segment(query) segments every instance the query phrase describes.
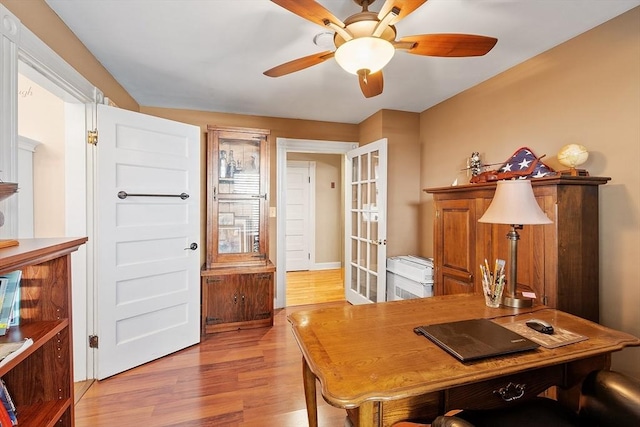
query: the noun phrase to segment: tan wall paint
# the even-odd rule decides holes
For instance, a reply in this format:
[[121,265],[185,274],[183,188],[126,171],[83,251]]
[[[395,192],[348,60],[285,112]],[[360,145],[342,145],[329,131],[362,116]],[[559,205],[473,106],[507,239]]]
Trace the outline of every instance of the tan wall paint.
[[[287,159],[291,160],[316,162],[315,203],[315,263],[341,263],[343,258],[343,225],[342,180],[342,155],[300,153],[288,153]],[[335,183],[335,188],[331,188],[331,182]]]
[[[426,111],[421,114],[422,169],[421,188],[450,185],[472,151],[480,151],[485,163],[502,162],[519,147],[528,146],[538,155],[548,154],[545,163],[557,168],[556,152],[565,144],[578,143],[590,149],[590,157],[583,167],[594,176],[610,176],[612,181],[600,188],[600,279],[601,323],[640,336],[640,271],[637,266],[640,259],[640,93],[640,7],[635,9],[530,60]],[[432,255],[433,229],[433,208],[431,196],[422,194],[422,255]],[[640,377],[640,349],[633,348],[614,354],[614,367]]]
[[360,142],[367,143],[386,137],[388,141],[387,205],[387,256],[414,254],[419,253],[420,201],[421,188],[420,183],[420,115],[416,113],[388,110],[381,110],[370,117],[360,124]]
[[65,123],[64,103],[62,100],[23,75],[19,75],[18,82],[19,93],[24,94],[19,96],[18,107],[18,135],[40,142],[33,156],[34,216],[34,237],[57,237],[65,235]]
[[[41,40],[50,47],[67,62],[120,107],[135,111],[139,111],[139,105],[113,77],[49,7],[44,0],[0,0],[3,5],[8,9]],[[96,17],[87,17],[87,19],[99,19]]]

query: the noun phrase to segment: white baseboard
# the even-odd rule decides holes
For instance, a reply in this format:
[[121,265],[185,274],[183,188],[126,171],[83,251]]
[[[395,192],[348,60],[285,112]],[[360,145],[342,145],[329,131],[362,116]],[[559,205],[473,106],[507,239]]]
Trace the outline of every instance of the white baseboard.
[[339,262],[337,262],[316,263],[310,267],[310,270],[321,270],[338,269],[342,267],[342,263],[338,261]]

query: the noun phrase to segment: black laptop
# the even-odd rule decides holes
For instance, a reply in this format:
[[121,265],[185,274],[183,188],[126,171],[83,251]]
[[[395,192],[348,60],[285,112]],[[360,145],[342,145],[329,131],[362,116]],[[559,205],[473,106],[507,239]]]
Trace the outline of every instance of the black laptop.
[[465,362],[490,357],[537,349],[538,344],[506,328],[487,319],[473,319],[467,320],[415,327],[414,332],[423,335],[458,359]]

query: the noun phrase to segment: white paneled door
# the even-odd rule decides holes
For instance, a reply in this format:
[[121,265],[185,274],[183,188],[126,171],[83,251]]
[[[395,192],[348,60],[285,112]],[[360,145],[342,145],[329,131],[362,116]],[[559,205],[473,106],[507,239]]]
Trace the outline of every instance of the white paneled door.
[[386,214],[387,162],[387,139],[382,139],[362,146],[347,153],[346,183],[345,244],[346,267],[345,272],[345,297],[352,305],[386,301]]
[[313,225],[310,220],[310,209],[312,192],[310,187],[315,184],[311,182],[311,162],[301,161],[288,161],[287,166],[287,184],[286,241],[286,271],[298,271],[309,270],[311,264],[310,229]]
[[97,326],[99,345],[97,355],[97,378],[102,379],[158,358],[199,342],[200,289],[199,284],[200,250],[199,246],[200,152],[200,131],[198,127],[120,109],[98,105],[98,130],[96,190],[97,221],[96,258]]

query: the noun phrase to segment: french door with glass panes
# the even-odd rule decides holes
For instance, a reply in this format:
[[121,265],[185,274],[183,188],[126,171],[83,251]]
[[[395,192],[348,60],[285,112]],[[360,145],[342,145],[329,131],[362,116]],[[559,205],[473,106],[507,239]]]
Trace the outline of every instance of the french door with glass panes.
[[386,301],[386,200],[387,168],[387,142],[386,138],[363,146],[347,153],[346,181],[345,250],[346,261],[345,274],[345,297],[351,304],[359,304]]

